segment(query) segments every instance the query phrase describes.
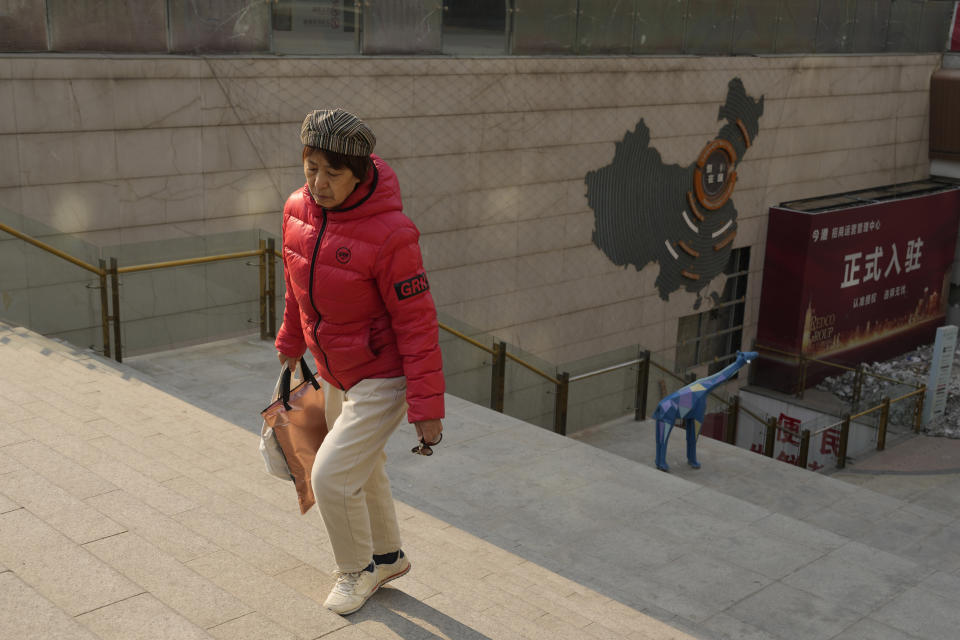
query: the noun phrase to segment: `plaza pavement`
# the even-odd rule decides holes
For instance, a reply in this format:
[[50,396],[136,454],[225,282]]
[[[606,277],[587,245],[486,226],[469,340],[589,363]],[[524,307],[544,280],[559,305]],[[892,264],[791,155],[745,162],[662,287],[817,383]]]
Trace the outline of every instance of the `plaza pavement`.
[[265,405],[279,369],[270,343],[244,338],[131,359],[123,365],[0,323],[0,638],[225,638],[367,638],[732,639],[940,640],[957,637],[960,587],[959,503],[950,473],[914,475],[915,484],[868,488],[871,481],[892,474],[850,474],[859,484],[808,472],[707,439],[700,440],[701,471],[685,468],[679,440],[670,451],[671,475],[652,468],[652,424],[622,420],[569,439],[449,396],[444,441],[431,459],[412,455],[413,427],[402,428],[388,443],[389,466],[412,572],[375,595],[362,611],[343,619],[320,606],[332,582],[333,560],[317,513],[300,517],[291,485],[264,474],[257,450],[258,411]]

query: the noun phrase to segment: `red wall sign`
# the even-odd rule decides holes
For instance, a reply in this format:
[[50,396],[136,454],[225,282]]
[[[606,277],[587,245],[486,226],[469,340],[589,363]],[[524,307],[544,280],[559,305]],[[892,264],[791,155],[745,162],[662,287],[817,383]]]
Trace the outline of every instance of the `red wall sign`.
[[[757,340],[757,344],[852,366],[861,362],[885,359],[931,341],[937,327],[943,323],[960,213],[960,188],[938,193],[821,212],[803,212],[776,207],[770,209]],[[795,361],[788,358],[772,359],[765,354],[755,366],[755,381],[787,391],[795,390],[798,381]],[[811,363],[806,386],[817,383],[829,370]]]

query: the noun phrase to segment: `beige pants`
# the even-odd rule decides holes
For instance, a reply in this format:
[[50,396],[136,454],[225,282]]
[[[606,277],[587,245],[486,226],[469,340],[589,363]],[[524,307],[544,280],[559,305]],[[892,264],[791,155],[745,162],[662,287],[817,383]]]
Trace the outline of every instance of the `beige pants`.
[[317,454],[312,471],[312,485],[318,507],[331,542],[338,569],[344,572],[360,571],[372,562],[372,555],[389,553],[400,549],[401,543],[396,512],[388,478],[385,469],[386,456],[384,449],[390,435],[404,420],[406,409],[405,395],[406,379],[401,377],[363,380],[345,392],[324,381],[326,419],[330,429]]

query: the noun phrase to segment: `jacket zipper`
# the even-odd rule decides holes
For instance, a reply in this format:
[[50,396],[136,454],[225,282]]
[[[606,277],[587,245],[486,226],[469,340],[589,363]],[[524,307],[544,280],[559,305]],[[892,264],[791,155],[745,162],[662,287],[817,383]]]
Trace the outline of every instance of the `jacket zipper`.
[[333,373],[330,367],[327,355],[319,344],[318,335],[319,325],[322,319],[322,316],[313,298],[315,268],[317,258],[327,223],[327,212],[325,208],[322,208],[323,217],[322,222],[313,253],[310,265],[309,290],[309,297],[317,317],[313,332],[314,341],[323,358],[326,370],[334,378],[339,388],[344,389],[343,385]]

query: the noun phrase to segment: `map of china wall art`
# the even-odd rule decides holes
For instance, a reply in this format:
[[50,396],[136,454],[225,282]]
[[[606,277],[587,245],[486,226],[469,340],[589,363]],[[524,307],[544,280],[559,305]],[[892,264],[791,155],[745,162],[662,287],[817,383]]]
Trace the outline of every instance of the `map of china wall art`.
[[650,146],[650,131],[643,120],[616,145],[613,162],[586,175],[587,200],[595,215],[594,243],[615,265],[632,265],[639,271],[653,261],[661,267],[655,283],[661,298],[667,300],[670,293],[682,287],[698,295],[726,267],[737,229],[737,211],[731,198],[736,183],[737,167],[757,137],[764,108],[763,95],[758,101],[748,96],[741,80],[735,77],[729,82],[726,101],[719,109],[718,120],[724,122],[715,138],[707,143],[698,157],[686,167],[664,163],[658,150]]

